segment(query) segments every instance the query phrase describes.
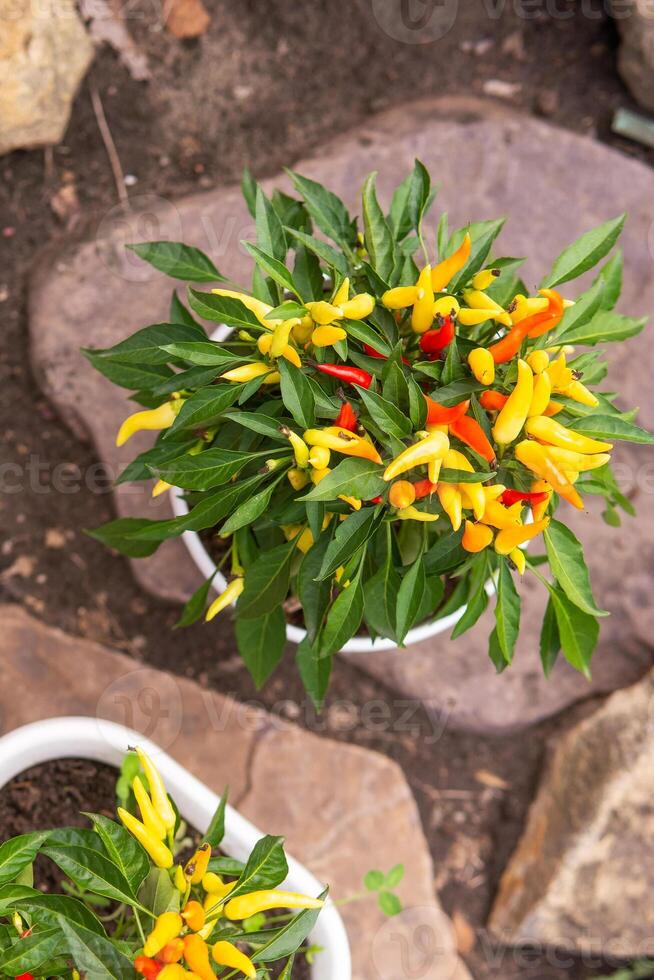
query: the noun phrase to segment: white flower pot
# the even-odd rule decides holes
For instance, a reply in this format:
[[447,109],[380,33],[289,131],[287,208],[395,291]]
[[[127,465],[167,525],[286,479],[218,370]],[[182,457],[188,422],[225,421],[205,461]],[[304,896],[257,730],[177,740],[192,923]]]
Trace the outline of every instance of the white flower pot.
[[[220,572],[216,572],[216,566],[197,533],[193,531],[185,531],[182,536],[191,556],[203,577],[207,579],[215,574],[213,585],[216,592],[222,593],[228,584]],[[445,617],[421,624],[408,632],[404,642],[406,647],[448,631],[456,624],[463,615],[466,607],[462,607]],[[339,652],[372,652],[397,649],[397,645],[392,639],[378,638],[374,640],[367,636],[357,636],[349,640]],[[170,492],[172,508],[176,516],[188,515],[189,509],[178,488],[173,488]],[[286,634],[289,642],[300,644],[306,635],[306,630],[287,623]],[[225,340],[233,330],[228,326],[220,325],[211,333],[211,339],[215,341]]]
[[[61,758],[85,758],[119,767],[129,745],[139,744],[153,757],[171,794],[185,820],[202,833],[207,829],[219,802],[219,797],[146,737],[119,724],[94,718],[62,717],[29,724],[0,738],[0,788],[28,767]],[[335,906],[328,903],[323,910],[311,935],[311,942],[324,948],[311,968],[312,980],[351,980],[351,955],[344,924]],[[226,833],[221,847],[227,855],[244,862],[263,833],[228,805],[226,811]],[[285,886],[289,889],[314,896],[322,892],[323,887],[312,874],[296,861],[288,857],[289,873]]]

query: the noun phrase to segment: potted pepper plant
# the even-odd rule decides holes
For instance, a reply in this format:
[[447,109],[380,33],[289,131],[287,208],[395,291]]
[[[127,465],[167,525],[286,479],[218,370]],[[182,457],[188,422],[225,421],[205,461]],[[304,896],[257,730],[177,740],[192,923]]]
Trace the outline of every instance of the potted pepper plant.
[[[494,595],[496,624],[489,637],[489,654],[499,672],[512,662],[519,627],[520,601],[516,581],[528,570],[549,592],[542,642],[543,667],[549,672],[560,650],[573,667],[587,673],[603,612],[593,598],[581,546],[565,522],[566,508],[583,508],[584,493],[603,496],[609,523],[619,522],[618,509],[633,513],[610,471],[610,452],[617,439],[651,444],[652,438],[601,387],[607,371],[601,344],[634,337],[646,322],[614,312],[621,285],[622,257],[617,251],[601,267],[592,285],[573,300],[567,284],[610,255],[621,231],[624,215],[587,232],[560,254],[536,291],[530,292],[520,278],[521,259],[502,257],[494,245],[504,221],[483,221],[450,231],[446,213],[438,220],[435,253],[427,245],[425,227],[435,196],[426,168],[418,160],[384,212],[377,199],[374,173],[364,182],[360,222],[330,190],[296,173],[290,173],[296,197],[277,191],[269,198],[246,172],[242,187],[256,226],[257,243],[244,243],[254,262],[250,289],[227,283],[206,254],[179,243],[155,242],[131,246],[139,256],[175,278],[210,285],[210,289],[189,288],[186,306],[173,294],[168,323],[146,327],[110,349],[84,351],[96,369],[130,390],[141,408],[122,423],[118,444],[144,428],[158,431],[155,446],[130,463],[118,481],[157,479],[154,494],[174,488],[177,515],[171,520],[121,519],[92,532],[97,539],[131,557],[148,556],[168,537],[185,534],[208,577],[184,610],[181,623],[210,619],[233,604],[238,647],[257,683],[262,684],[280,661],[287,633],[298,642],[297,664],[310,695],[320,703],[328,685],[333,655],[342,648],[403,645],[454,624],[454,637],[474,625]],[[523,548],[542,537],[547,555],[528,558]],[[210,337],[200,320],[222,326]]]

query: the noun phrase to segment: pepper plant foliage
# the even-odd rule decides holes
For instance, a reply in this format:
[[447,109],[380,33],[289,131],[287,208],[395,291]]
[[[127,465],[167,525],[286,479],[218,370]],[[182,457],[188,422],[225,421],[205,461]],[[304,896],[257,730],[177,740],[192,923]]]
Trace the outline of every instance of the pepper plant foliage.
[[[223,549],[220,566],[231,580],[226,592],[210,603],[211,579],[198,591],[184,611],[182,624],[213,616],[234,601],[238,646],[257,683],[262,685],[282,657],[287,613],[299,610],[307,633],[296,654],[302,679],[317,703],[327,689],[333,655],[359,631],[403,644],[412,626],[466,607],[452,634],[457,637],[476,622],[493,598],[496,620],[488,650],[498,672],[512,663],[519,628],[521,603],[515,581],[527,568],[550,593],[540,645],[544,670],[549,673],[560,651],[575,668],[587,673],[603,610],[595,604],[580,544],[565,522],[570,507],[584,508],[582,493],[604,497],[606,521],[619,525],[619,511],[634,513],[612,475],[608,456],[616,439],[650,444],[653,440],[603,386],[607,370],[602,344],[624,341],[642,331],[645,321],[614,312],[622,277],[622,255],[614,249],[624,216],[587,232],[560,254],[538,288],[530,291],[519,277],[523,259],[502,256],[495,243],[504,221],[486,220],[450,231],[445,213],[435,227],[426,220],[436,195],[425,167],[418,160],[384,212],[376,194],[374,173],[366,179],[357,218],[330,190],[292,172],[293,196],[277,191],[269,198],[247,173],[242,187],[256,226],[256,243],[244,243],[254,262],[251,287],[231,286],[199,250],[167,241],[131,246],[142,258],[174,278],[217,285],[210,289],[188,288],[187,307],[174,294],[167,323],[146,327],[109,350],[85,351],[92,363],[143,407],[120,428],[119,444],[140,428],[160,429],[155,446],[132,461],[118,481],[159,478],[155,493],[173,485],[189,504],[189,514],[166,521],[116,520],[93,533],[102,542],[130,556],[148,556],[166,539],[190,530],[203,532]],[[602,261],[594,282],[572,300],[569,283]],[[527,556],[520,546],[543,533],[546,555]],[[201,321],[230,327],[215,341]]]
[[[30,979],[51,977],[126,980],[142,975],[147,980],[181,980],[193,976],[216,980],[221,977],[291,978],[294,961],[321,955],[307,943],[328,892],[314,898],[279,889],[289,873],[282,837],[268,836],[258,841],[245,863],[219,852],[225,831],[226,797],[222,799],[202,842],[195,848],[154,764],[139,748],[127,757],[117,786],[119,823],[102,814],[86,814],[91,826],[32,832],[0,842],[0,975]],[[53,862],[65,877],[60,893],[39,891],[34,885],[33,865],[37,857]],[[400,904],[392,890],[403,877],[399,866],[385,894]]]

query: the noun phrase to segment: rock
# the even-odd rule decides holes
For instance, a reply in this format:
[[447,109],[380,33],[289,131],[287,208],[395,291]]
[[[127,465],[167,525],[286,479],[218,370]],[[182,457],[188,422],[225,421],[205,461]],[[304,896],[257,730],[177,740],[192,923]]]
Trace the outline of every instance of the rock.
[[0,21],[3,26],[0,36],[0,154],[16,149],[59,143],[68,123],[72,101],[93,57],[93,46],[77,13],[74,0],[60,0],[55,4],[33,4],[25,2],[17,6],[12,0],[0,0]]
[[653,724],[654,672],[638,684],[611,696],[602,708],[571,730],[558,744],[531,809],[524,834],[503,875],[490,920],[491,931],[505,943],[537,943],[627,959],[654,954],[654,915],[649,899],[652,888],[650,860],[654,823],[654,729]]
[[[631,216],[624,236],[626,267],[623,311],[639,316],[654,310],[654,284],[647,241],[654,247],[654,176],[651,169],[605,146],[518,114],[496,103],[471,99],[427,100],[377,115],[365,126],[322,147],[320,157],[298,163],[296,169],[328,184],[354,207],[365,173],[378,168],[380,193],[385,200],[419,155],[442,185],[437,206],[449,212],[451,225],[479,217],[511,216],[502,237],[502,254],[531,256],[525,270],[527,283],[537,282],[562,248],[580,233],[626,209]],[[404,697],[420,699],[442,724],[481,731],[508,731],[540,720],[593,693],[607,692],[637,680],[651,663],[651,636],[639,597],[654,565],[654,502],[650,456],[637,448],[619,447],[615,455],[626,491],[635,494],[640,519],[627,519],[621,531],[604,526],[591,499],[587,513],[566,514],[586,543],[599,602],[614,615],[603,621],[592,686],[564,663],[558,664],[549,682],[542,676],[538,653],[538,637],[545,599],[541,587],[528,578],[524,583],[523,633],[514,665],[498,679],[486,655],[492,612],[456,643],[441,635],[407,650],[349,655],[352,661]],[[90,436],[109,471],[116,474],[147,441],[146,435],[117,451],[112,443],[121,420],[131,409],[125,394],[96,373],[78,354],[79,345],[108,347],[139,326],[165,319],[170,293],[169,281],[123,248],[143,226],[152,228],[151,237],[189,241],[213,255],[221,270],[236,282],[249,282],[251,261],[237,243],[253,233],[253,223],[237,188],[226,187],[170,204],[147,197],[132,201],[135,211],[131,219],[118,212],[101,226],[97,238],[37,272],[30,295],[30,330],[34,368],[46,393],[76,432]],[[641,424],[654,426],[648,333],[611,352],[611,389],[623,391],[627,404],[641,406]],[[167,542],[153,558],[131,564],[141,584],[157,596],[180,599],[191,594],[201,581],[181,542]],[[120,515],[169,516],[165,495],[149,503],[147,487],[118,487],[116,505]],[[561,174],[584,174],[583,186],[561,180]],[[266,187],[289,185],[281,178],[263,182]],[[538,173],[538,193],[534,193],[534,173]]]
[[647,109],[654,110],[654,18],[651,5],[647,0],[622,0],[612,4],[612,12],[622,38],[618,60],[619,71],[637,101]]
[[171,34],[179,38],[195,38],[205,33],[210,23],[210,16],[201,0],[173,0],[168,7],[166,17],[166,25]]
[[380,754],[310,734],[263,711],[201,688],[197,683],[136,664],[132,659],[91,642],[70,636],[31,619],[19,606],[0,607],[0,730],[3,734],[29,722],[62,715],[78,715],[113,720],[142,731],[219,794],[229,785],[231,802],[263,831],[285,835],[289,852],[332,886],[332,895],[342,897],[360,891],[363,875],[374,866],[388,869],[402,861],[407,871],[399,892],[407,908],[403,915],[386,921],[373,900],[345,907],[343,912],[353,951],[353,980],[369,980],[371,956],[385,963],[379,977],[396,980],[417,976],[401,957],[415,947],[415,929],[431,929],[431,961],[422,960],[421,980],[471,980],[458,958],[451,925],[433,897],[433,866],[414,800],[400,768]]

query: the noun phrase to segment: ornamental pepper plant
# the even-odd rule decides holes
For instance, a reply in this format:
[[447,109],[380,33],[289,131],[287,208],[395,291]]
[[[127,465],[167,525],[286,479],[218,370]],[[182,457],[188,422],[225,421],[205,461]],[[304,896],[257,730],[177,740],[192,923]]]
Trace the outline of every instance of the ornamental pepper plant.
[[[302,958],[311,963],[321,950],[306,944],[326,899],[327,891],[314,898],[280,889],[289,872],[282,837],[262,837],[244,864],[219,851],[225,832],[226,795],[221,801],[208,830],[194,846],[153,762],[140,748],[126,757],[117,787],[117,822],[102,814],[87,814],[91,827],[32,832],[0,843],[0,975],[33,980],[46,977],[151,980],[218,980],[222,978],[290,978]],[[389,873],[369,872],[364,894],[375,893],[385,914],[395,915],[403,908],[394,890],[404,875],[400,864]],[[33,864],[37,857],[54,862],[65,877],[60,894],[43,892],[34,887]]]
[[[295,196],[277,191],[269,198],[247,173],[242,187],[256,226],[256,243],[243,243],[254,261],[250,287],[228,283],[205,254],[179,243],[159,242],[130,246],[141,258],[177,279],[207,285],[188,289],[185,305],[174,293],[167,322],[146,327],[110,349],[84,352],[98,370],[130,391],[141,408],[122,423],[119,446],[142,428],[158,431],[154,447],[136,457],[118,481],[157,479],[155,495],[170,488],[188,501],[189,514],[169,520],[119,519],[93,532],[100,541],[132,557],[151,555],[163,540],[193,529],[219,545],[220,565],[230,584],[214,599],[209,579],[186,606],[181,623],[213,617],[233,604],[239,650],[258,684],[263,684],[282,657],[288,611],[299,609],[306,635],[296,657],[306,687],[318,704],[326,692],[333,655],[357,632],[403,644],[413,626],[465,607],[452,636],[468,630],[494,601],[496,624],[489,637],[489,654],[499,672],[512,663],[520,621],[519,578],[529,571],[550,594],[540,643],[543,667],[549,673],[558,654],[587,674],[603,611],[593,598],[581,546],[566,521],[588,494],[605,498],[605,520],[618,525],[620,511],[634,513],[611,472],[610,455],[616,439],[650,444],[653,440],[603,386],[607,371],[602,345],[636,336],[646,322],[613,312],[621,287],[622,257],[616,250],[581,294],[568,284],[612,253],[625,219],[620,216],[586,233],[560,254],[538,288],[531,289],[520,279],[521,258],[503,257],[495,245],[504,221],[491,219],[449,231],[447,214],[440,215],[434,239],[427,217],[436,195],[425,167],[418,160],[384,212],[377,198],[374,173],[364,183],[359,217],[353,217],[336,195],[306,177],[290,172]],[[220,342],[204,326],[225,324]],[[545,553],[523,550],[536,538]]]

